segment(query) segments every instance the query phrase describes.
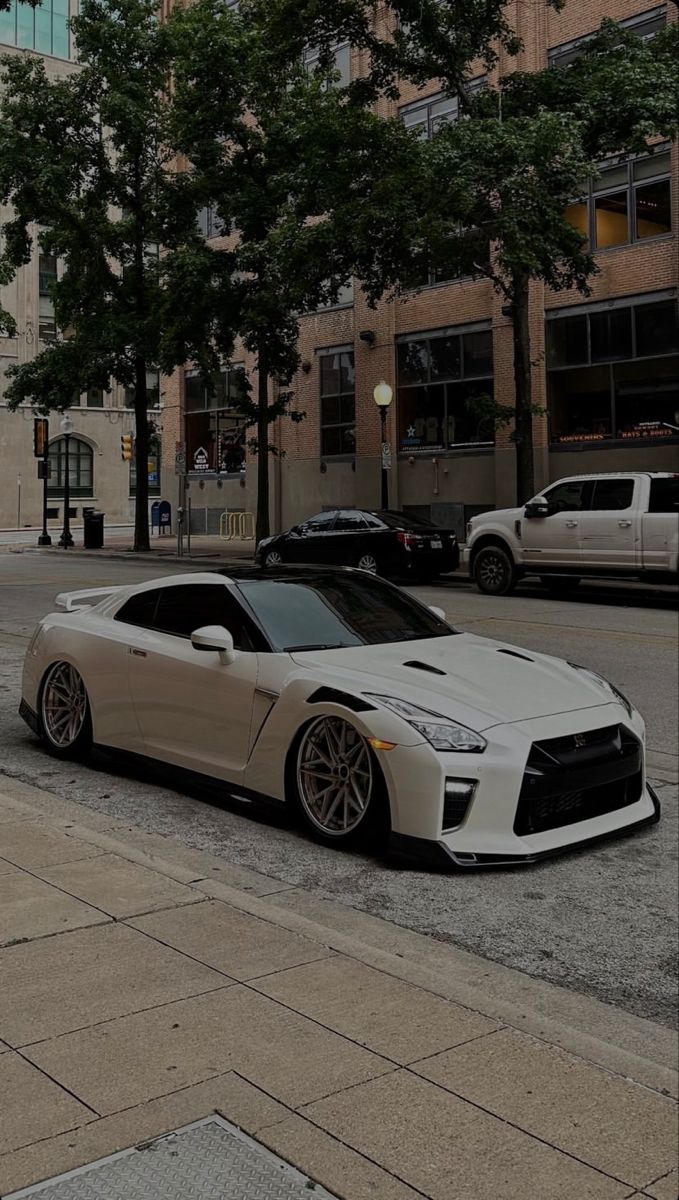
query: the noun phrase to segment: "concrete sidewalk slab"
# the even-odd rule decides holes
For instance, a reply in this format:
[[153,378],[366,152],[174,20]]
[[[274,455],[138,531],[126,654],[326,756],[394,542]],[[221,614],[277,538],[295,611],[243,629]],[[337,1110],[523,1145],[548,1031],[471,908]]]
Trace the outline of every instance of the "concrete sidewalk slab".
[[392,1070],[394,1065],[238,984],[121,1019],[28,1048],[25,1056],[102,1114],[114,1112],[234,1068],[277,1099],[293,1107]]
[[166,945],[188,954],[234,979],[244,981],[327,957],[331,952],[321,944],[214,901],[207,901],[203,903],[135,919],[130,924]]
[[571,1196],[580,1200],[622,1200],[629,1195],[629,1186],[604,1175],[428,1082],[419,1079],[405,1069],[304,1107],[303,1114],[353,1148],[395,1173],[400,1179],[433,1200],[451,1200],[451,1196],[525,1200],[538,1195],[540,1200],[564,1200]]
[[40,938],[65,931],[103,923],[110,919],[107,915],[37,878],[21,871],[0,875],[0,947],[29,939]]
[[679,1172],[675,1169],[652,1184],[646,1187],[643,1194],[656,1200],[676,1200],[679,1193]]
[[2,1108],[2,1120],[0,1124],[0,1156],[14,1149],[78,1126],[92,1119],[95,1114],[18,1054],[9,1053],[0,1056],[0,1093]]
[[109,924],[0,950],[0,1036],[12,1046],[21,1047],[119,1017],[225,986],[223,976],[123,925]]
[[194,903],[198,898],[195,892],[164,875],[111,854],[106,854],[94,859],[70,863],[53,868],[35,870],[38,876],[117,919],[125,918],[182,903]]
[[[406,1064],[442,1049],[478,1038],[498,1028],[497,1024],[433,994],[344,957],[338,956],[332,959],[285,971],[251,983],[254,988],[360,1044],[401,1064]],[[408,1013],[408,1020],[404,1023],[403,1014]]]
[[35,822],[25,821],[4,822],[0,839],[3,857],[17,866],[32,869],[96,857],[102,854],[101,849],[58,831],[45,829]]
[[505,1029],[489,1037],[448,1051],[412,1068],[415,1072],[596,1168],[640,1188],[675,1164],[678,1132],[676,1107],[672,1101],[605,1072],[592,1072],[590,1066],[550,1045]]

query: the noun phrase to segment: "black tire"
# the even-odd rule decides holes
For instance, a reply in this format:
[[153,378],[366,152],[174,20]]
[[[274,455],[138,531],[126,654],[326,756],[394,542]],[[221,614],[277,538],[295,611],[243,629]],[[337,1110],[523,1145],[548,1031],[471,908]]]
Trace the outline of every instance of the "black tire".
[[[90,703],[82,676],[73,665],[63,661],[55,661],[47,670],[41,684],[38,709],[39,730],[42,741],[52,755],[61,759],[84,759],[90,754],[93,744],[93,735]],[[69,729],[69,689],[71,694],[70,709],[71,715]],[[63,716],[63,728],[59,724]]]
[[576,589],[582,581],[580,577],[558,576],[545,575],[540,577],[540,581],[547,590],[554,594],[565,594]]
[[[390,817],[388,795],[383,774],[374,752],[348,718],[322,714],[306,724],[299,732],[289,752],[287,764],[287,793],[302,823],[313,839],[323,845],[336,849],[376,846],[384,843],[390,828]],[[350,824],[349,828],[330,828],[330,821],[324,826],[314,815],[312,806],[304,792],[304,785],[300,783],[304,761],[308,766],[310,761],[306,755],[310,739],[316,736],[323,725],[329,722],[342,725],[353,734],[354,740],[349,748],[362,746],[361,753],[370,770],[370,788],[362,815]],[[340,790],[342,784],[338,781],[336,792]],[[321,741],[321,749],[328,744]]]
[[502,546],[498,544],[491,544],[481,548],[474,557],[472,568],[473,576],[479,590],[485,594],[497,596],[510,594],[514,589],[518,579],[518,574],[510,553]]

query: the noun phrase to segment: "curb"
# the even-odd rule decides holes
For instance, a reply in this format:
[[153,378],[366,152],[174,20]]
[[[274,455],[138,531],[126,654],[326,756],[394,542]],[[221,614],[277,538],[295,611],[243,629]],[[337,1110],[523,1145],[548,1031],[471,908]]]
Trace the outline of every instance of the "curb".
[[675,1061],[677,1040],[672,1030],[596,1000],[533,978],[515,970],[335,902],[330,903],[281,880],[248,870],[205,852],[184,846],[179,840],[145,832],[7,776],[1,776],[0,790],[27,820],[37,816],[60,831],[197,890],[196,901],[213,898],[283,929],[303,935],[337,952],[562,1049],[597,1066],[674,1098],[679,1092]]

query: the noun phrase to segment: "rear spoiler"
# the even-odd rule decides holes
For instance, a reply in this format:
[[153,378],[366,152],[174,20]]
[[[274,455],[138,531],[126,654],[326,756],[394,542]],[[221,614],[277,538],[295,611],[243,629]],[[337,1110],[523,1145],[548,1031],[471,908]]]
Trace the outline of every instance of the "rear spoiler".
[[[114,586],[88,589],[71,592],[66,592],[58,594],[55,599],[56,606],[63,609],[67,612],[81,611],[92,607],[106,596],[112,595],[125,589],[124,585],[112,585]],[[90,597],[97,597],[93,604],[88,602],[82,603]]]

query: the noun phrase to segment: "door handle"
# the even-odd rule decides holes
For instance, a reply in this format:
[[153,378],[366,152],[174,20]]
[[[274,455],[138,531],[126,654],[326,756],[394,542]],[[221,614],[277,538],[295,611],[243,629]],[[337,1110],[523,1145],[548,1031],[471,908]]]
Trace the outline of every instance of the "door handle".
[[567,529],[568,528],[574,528],[578,526],[578,522],[576,521],[567,521],[565,524]]
[[134,647],[128,647],[128,653],[131,655],[141,657],[147,657],[147,652],[141,649]]
[[618,523],[620,528],[628,528],[632,526],[632,520],[620,520]]

